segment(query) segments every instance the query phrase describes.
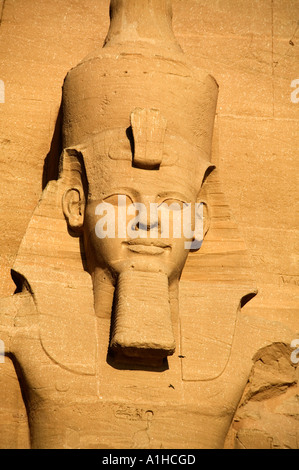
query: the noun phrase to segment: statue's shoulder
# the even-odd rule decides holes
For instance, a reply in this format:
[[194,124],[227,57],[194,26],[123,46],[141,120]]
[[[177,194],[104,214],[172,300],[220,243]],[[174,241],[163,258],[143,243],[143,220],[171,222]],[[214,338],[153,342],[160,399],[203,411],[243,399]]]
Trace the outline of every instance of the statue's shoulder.
[[[17,448],[29,448],[29,434],[26,413],[19,382],[13,358],[13,349],[12,347],[13,339],[18,329],[16,325],[16,320],[19,314],[25,314],[32,310],[32,295],[28,292],[24,292],[5,297],[0,299],[0,399],[1,403],[5,403],[5,407],[1,410],[0,443],[0,448],[15,448],[17,442]],[[16,422],[16,416],[18,421],[18,427],[12,424]]]
[[231,435],[231,445],[236,448],[260,449],[283,448],[297,448],[296,434],[298,430],[299,402],[298,397],[299,376],[298,357],[299,349],[294,350],[291,345],[281,342],[276,342],[258,350],[253,359],[253,365],[250,376],[232,424]]
[[253,353],[251,359],[252,364],[250,374],[237,410],[234,417],[230,431],[227,437],[227,447],[257,449],[283,448],[297,448],[296,435],[298,429],[299,403],[298,397],[299,387],[299,341],[297,324],[292,317],[292,312],[284,312],[280,313],[265,307],[256,308],[253,301],[251,305],[245,306],[242,319],[243,327],[244,346]]
[[24,326],[24,321],[26,324],[26,319],[31,318],[36,312],[36,310],[33,298],[30,292],[26,291],[14,294],[8,297],[0,298],[0,338],[2,347],[5,351],[5,353],[11,352],[10,349],[11,342],[13,337],[20,327]]

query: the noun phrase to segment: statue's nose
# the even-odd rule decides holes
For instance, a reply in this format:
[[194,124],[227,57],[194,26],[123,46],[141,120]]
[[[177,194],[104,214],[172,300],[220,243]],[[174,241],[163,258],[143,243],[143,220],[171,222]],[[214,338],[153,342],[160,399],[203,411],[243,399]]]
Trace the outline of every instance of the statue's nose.
[[139,213],[139,220],[136,226],[137,229],[141,230],[150,231],[148,230],[158,229],[159,225],[159,222],[157,209],[156,204],[149,202],[144,203],[144,202],[140,205],[141,209]]

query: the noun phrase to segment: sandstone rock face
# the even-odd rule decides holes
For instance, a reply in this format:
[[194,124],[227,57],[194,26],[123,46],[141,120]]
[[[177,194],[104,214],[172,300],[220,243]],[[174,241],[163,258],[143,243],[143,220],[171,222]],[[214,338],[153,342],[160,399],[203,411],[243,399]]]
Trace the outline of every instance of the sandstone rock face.
[[[295,213],[298,128],[297,3],[282,1],[196,1],[160,0],[112,0],[109,11],[109,0],[30,2],[0,1],[0,74],[1,236],[0,247],[0,345],[6,356],[0,355],[0,448],[298,448],[298,360],[299,336]],[[133,238],[101,240],[96,227],[99,203],[105,202],[118,209],[116,220],[121,223],[118,195],[125,196],[124,207],[137,202],[148,208],[151,203],[203,203],[203,244],[192,245],[197,236],[180,240],[171,233],[166,242],[138,242]],[[146,233],[161,226],[160,219],[150,220],[142,214],[135,229]]]

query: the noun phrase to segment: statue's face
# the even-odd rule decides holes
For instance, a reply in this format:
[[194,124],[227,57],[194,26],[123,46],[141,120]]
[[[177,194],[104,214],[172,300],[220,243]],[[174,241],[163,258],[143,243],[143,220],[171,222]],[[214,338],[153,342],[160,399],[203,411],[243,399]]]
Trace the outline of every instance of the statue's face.
[[[191,217],[192,229],[194,222],[194,212],[195,194],[188,183],[188,174],[176,167],[167,167],[156,170],[146,170],[132,167],[130,162],[122,161],[108,162],[108,166],[112,166],[109,178],[103,178],[98,181],[101,191],[101,196],[91,196],[86,205],[84,224],[84,235],[86,251],[89,258],[93,257],[93,264],[108,269],[113,274],[118,274],[125,269],[135,269],[139,271],[163,272],[167,274],[170,280],[179,277],[187,257],[189,251],[186,244],[193,238],[184,235],[183,220],[188,209]],[[169,230],[167,234],[168,222]]]
[[[179,189],[172,179],[164,180],[159,173],[145,170],[130,169],[127,180],[122,177],[122,164],[119,170],[112,174],[110,180],[105,183],[106,191],[102,198],[88,201],[85,209],[84,233],[86,250],[90,257],[94,257],[94,263],[99,266],[106,267],[113,273],[117,274],[126,269],[135,269],[139,271],[165,272],[170,279],[178,277],[185,263],[188,252],[184,242],[191,240],[183,235],[173,233],[173,222],[182,233],[182,224],[178,218],[182,219],[184,205],[194,201],[184,184]],[[162,233],[162,217],[169,217],[169,234]],[[110,232],[105,238],[99,238],[107,234],[109,228]],[[169,208],[172,203],[174,209]],[[111,206],[106,206],[107,202]]]
[[[79,218],[83,227],[85,249],[88,263],[91,270],[98,267],[109,272],[114,279],[124,270],[131,269],[138,271],[162,272],[168,276],[170,282],[179,278],[188,254],[193,237],[196,211],[195,204],[199,189],[198,182],[202,180],[206,166],[202,164],[202,175],[199,171],[200,178],[190,163],[195,159],[184,145],[178,145],[175,137],[169,138],[164,147],[162,164],[151,168],[141,168],[135,165],[132,158],[132,144],[126,136],[123,140],[118,129],[102,134],[92,140],[82,152],[89,184],[89,196],[85,204],[84,212],[81,208],[74,220]],[[75,213],[78,208],[74,191],[70,191],[65,206]],[[72,218],[68,215],[69,224]],[[81,197],[77,195],[77,202]],[[122,134],[126,134],[125,129]]]

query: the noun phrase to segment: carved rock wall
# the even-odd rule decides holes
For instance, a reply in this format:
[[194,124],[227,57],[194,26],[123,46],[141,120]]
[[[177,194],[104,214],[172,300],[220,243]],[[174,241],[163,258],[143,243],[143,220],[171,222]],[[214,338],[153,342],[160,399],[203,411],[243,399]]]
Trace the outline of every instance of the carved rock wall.
[[[218,81],[220,88],[215,129],[213,158],[219,169],[223,190],[252,256],[259,293],[244,309],[248,313],[276,321],[283,321],[299,334],[297,285],[299,281],[295,248],[297,223],[295,215],[299,104],[291,101],[291,82],[299,77],[298,62],[299,29],[298,24],[299,6],[297,0],[246,0],[239,2],[232,0],[173,0],[173,28],[181,46],[195,64],[208,70]],[[78,63],[98,42],[103,43],[109,24],[109,0],[0,0],[0,76],[5,88],[5,101],[0,103],[0,220],[1,228],[0,251],[0,298],[14,293],[14,286],[10,276],[10,270],[33,211],[47,181],[57,176],[57,167],[53,163],[61,151],[60,114],[61,87],[67,71]],[[20,447],[26,446],[26,434],[22,434],[24,415],[10,416],[10,406],[18,392],[9,395],[0,387],[5,399],[0,416],[20,430]],[[11,365],[8,361],[4,366],[10,382],[6,381],[6,386],[14,390],[15,380],[11,372]]]

